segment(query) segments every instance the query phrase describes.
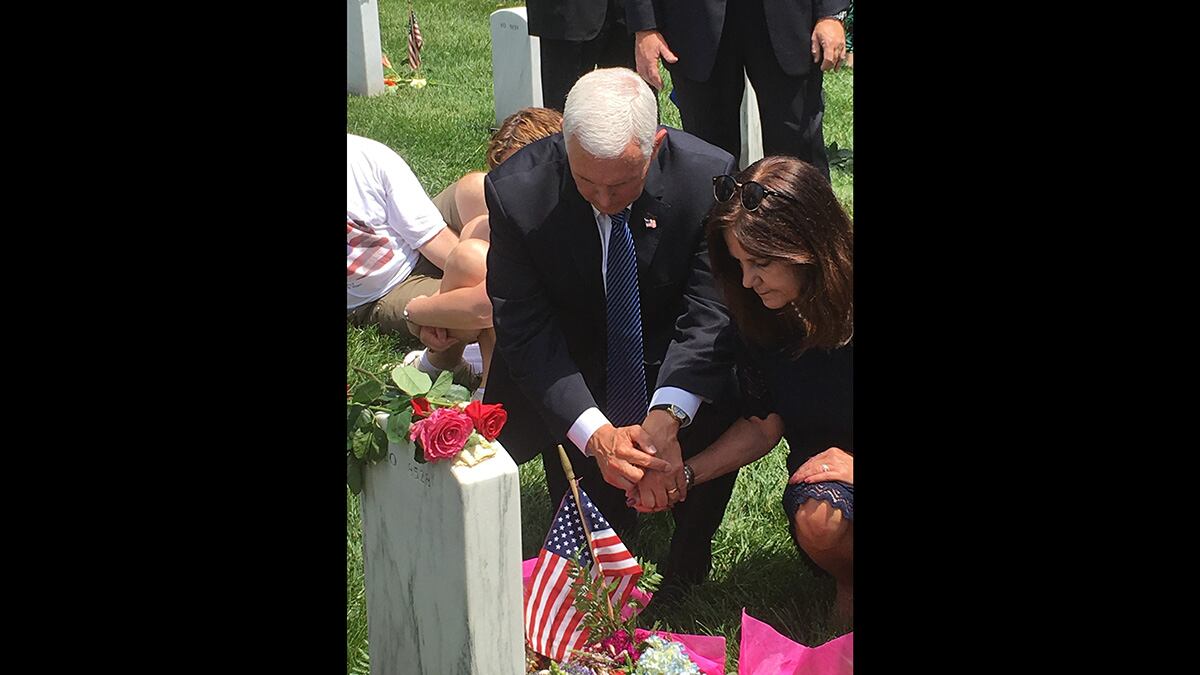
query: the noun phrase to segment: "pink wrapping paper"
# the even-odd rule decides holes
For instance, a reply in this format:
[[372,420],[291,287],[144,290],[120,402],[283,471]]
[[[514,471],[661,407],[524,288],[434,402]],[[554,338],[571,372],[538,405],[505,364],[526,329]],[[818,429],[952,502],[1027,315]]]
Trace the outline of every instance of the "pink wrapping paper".
[[853,632],[812,648],[801,645],[780,634],[769,625],[750,616],[743,610],[739,657],[739,675],[853,675]]
[[[699,668],[704,675],[725,675],[725,657],[726,641],[723,636],[710,636],[672,633],[664,631],[652,631],[663,638],[681,643],[684,652]],[[644,640],[652,632],[641,628],[635,630],[635,636],[638,641]]]
[[[664,631],[655,631],[654,633],[666,639],[678,642],[683,646],[683,651],[699,668],[704,675],[725,675],[724,665],[725,661],[726,642],[724,636],[709,636],[671,633]],[[533,558],[522,562],[523,583],[527,590],[537,558]],[[647,605],[653,594],[647,594],[635,587],[631,594]],[[638,628],[635,636],[639,641],[645,639],[651,632]],[[632,607],[626,607],[622,612],[622,617],[627,619],[632,612]]]

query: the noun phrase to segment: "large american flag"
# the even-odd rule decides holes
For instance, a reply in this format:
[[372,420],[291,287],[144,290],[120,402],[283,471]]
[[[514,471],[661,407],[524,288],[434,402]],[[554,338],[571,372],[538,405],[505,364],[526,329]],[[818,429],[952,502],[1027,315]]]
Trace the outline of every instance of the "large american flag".
[[[571,650],[584,647],[588,629],[579,627],[583,617],[573,606],[574,596],[569,569],[574,565],[572,558],[581,545],[580,561],[585,567],[591,565],[592,558],[573,495],[569,491],[563,498],[536,562],[526,594],[525,613],[526,639],[533,650],[557,661],[566,657]],[[599,564],[591,568],[592,575],[603,573],[607,581],[620,580],[610,597],[619,612],[642,573],[642,569],[581,487],[579,493],[591,532]]]

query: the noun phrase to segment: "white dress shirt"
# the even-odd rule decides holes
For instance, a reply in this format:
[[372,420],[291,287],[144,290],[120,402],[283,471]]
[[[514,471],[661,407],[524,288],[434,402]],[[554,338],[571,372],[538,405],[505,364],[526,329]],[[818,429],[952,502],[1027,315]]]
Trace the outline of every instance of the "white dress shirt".
[[[587,450],[587,443],[596,430],[611,421],[596,407],[590,407],[582,413],[568,431],[568,439],[582,451],[585,456],[590,456]],[[684,410],[693,421],[702,399],[691,392],[675,387],[663,387],[655,390],[650,403],[650,407],[663,403],[673,404]],[[592,208],[600,236],[602,250],[601,269],[603,284],[606,292],[607,258],[611,228],[610,216]]]

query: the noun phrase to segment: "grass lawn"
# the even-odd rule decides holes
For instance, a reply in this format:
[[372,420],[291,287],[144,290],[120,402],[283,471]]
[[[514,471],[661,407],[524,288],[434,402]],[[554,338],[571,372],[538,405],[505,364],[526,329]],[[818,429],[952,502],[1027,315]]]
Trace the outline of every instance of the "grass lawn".
[[[497,8],[524,4],[489,0],[415,0],[424,41],[422,73],[430,85],[420,90],[401,85],[395,93],[371,98],[347,96],[347,132],[381,141],[403,155],[431,196],[469,170],[485,170],[483,151],[494,121],[488,15]],[[714,568],[709,581],[662,620],[664,630],[725,636],[727,640],[727,671],[736,672],[741,608],[799,642],[815,646],[837,635],[825,622],[833,595],[833,580],[812,576],[792,546],[780,501],[785,480],[784,444],[741,472],[725,516],[713,543]],[[347,673],[368,673],[367,624],[358,497],[347,494]],[[522,553],[525,558],[535,557],[548,527],[551,511],[540,460],[521,466]],[[374,328],[347,328],[347,379],[353,385],[361,378],[350,366],[376,371],[418,345],[415,341],[379,335]],[[843,148],[853,148],[853,73],[845,70],[826,74],[825,138]],[[407,1],[379,0],[381,36],[384,50],[401,75],[405,75]],[[668,513],[645,516],[637,540],[625,542],[634,554],[655,561],[665,560],[672,524]],[[853,173],[833,168],[835,193],[853,216]],[[662,94],[663,124],[680,127],[678,111]]]

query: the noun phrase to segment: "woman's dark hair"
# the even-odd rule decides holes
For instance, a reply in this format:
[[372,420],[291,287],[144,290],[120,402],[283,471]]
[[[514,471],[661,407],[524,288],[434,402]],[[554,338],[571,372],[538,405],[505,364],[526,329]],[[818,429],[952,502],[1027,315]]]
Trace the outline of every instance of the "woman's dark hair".
[[[796,201],[769,194],[754,212],[743,208],[739,192],[726,202],[716,202],[706,217],[706,233],[713,273],[740,332],[750,343],[799,355],[809,348],[831,349],[849,342],[853,332],[853,224],[839,203],[828,181],[814,166],[793,157],[771,156],[754,163],[736,176],[737,183],[752,181],[791,197]],[[754,291],[743,286],[740,264],[731,254],[724,238],[728,231],[750,256],[789,264],[798,278],[800,295],[794,302],[778,310],[767,309]]]

